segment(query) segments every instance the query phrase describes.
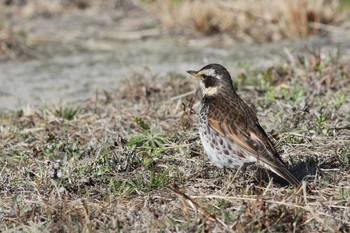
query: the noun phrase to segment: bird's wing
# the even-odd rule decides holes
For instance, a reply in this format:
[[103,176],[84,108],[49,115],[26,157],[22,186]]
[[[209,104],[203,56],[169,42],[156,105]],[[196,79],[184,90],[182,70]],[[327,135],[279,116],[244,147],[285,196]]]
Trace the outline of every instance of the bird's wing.
[[299,181],[289,171],[275,149],[267,135],[257,121],[249,122],[246,125],[242,124],[238,124],[250,119],[241,119],[235,121],[231,120],[229,121],[227,120],[219,121],[213,118],[209,114],[208,119],[209,126],[215,131],[239,146],[246,151],[251,155],[256,157],[257,163],[260,164],[274,172],[283,178],[296,187],[299,185]]
[[265,156],[268,154],[274,154],[278,155],[269,139],[266,134],[261,127],[251,127],[243,125],[237,123],[237,121],[232,121],[228,122],[228,120],[220,121],[209,117],[208,122],[210,127],[215,131],[221,135],[227,138],[251,154],[255,156],[262,155],[260,156]]
[[[208,124],[212,129],[226,138],[236,144],[251,155],[256,157],[257,162],[260,162],[267,165],[267,167],[272,167],[285,166],[282,160],[264,130],[259,124],[258,120],[254,112],[242,101],[234,108],[230,108],[223,112],[219,104],[210,105],[208,113]],[[239,99],[235,101],[241,101]]]

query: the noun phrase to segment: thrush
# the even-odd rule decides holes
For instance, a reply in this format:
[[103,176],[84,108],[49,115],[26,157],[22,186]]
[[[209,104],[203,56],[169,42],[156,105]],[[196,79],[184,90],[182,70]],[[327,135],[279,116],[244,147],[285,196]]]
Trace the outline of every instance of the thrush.
[[238,171],[250,164],[256,164],[272,171],[296,187],[299,185],[299,181],[289,170],[279,155],[271,141],[264,130],[260,125],[257,117],[255,113],[237,94],[233,86],[230,73],[221,64],[210,64],[197,71],[188,70],[188,73],[200,80],[200,86],[202,91],[201,106],[199,116],[199,134],[204,150],[210,161],[220,168],[226,167],[231,168],[239,168]]

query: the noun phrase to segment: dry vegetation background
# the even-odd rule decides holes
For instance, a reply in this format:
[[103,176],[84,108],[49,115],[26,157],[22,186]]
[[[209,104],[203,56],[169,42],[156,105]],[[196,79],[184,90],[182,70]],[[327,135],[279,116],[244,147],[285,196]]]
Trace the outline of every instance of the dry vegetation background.
[[[261,122],[295,175],[308,181],[311,189],[298,194],[277,177],[252,165],[238,180],[232,181],[235,171],[218,169],[209,163],[202,151],[197,132],[198,95],[194,81],[180,74],[173,73],[159,76],[146,69],[139,73],[133,72],[120,81],[119,89],[112,92],[102,90],[92,94],[90,99],[77,105],[41,106],[27,106],[16,111],[0,113],[0,232],[11,232],[228,232],[350,232],[350,98],[350,64],[342,58],[341,49],[327,54],[320,49],[311,49],[305,54],[289,53],[289,59],[276,66],[264,69],[252,66],[244,66],[232,71],[234,84],[241,96],[255,106]],[[233,4],[223,0],[214,5],[211,1],[149,1],[141,1],[137,5],[157,15],[160,21],[170,29],[169,34],[217,34],[226,33],[243,40],[260,42],[303,37],[320,32],[309,26],[309,22],[324,24],[341,22],[337,1],[273,1],[254,4],[250,1],[237,1]],[[101,4],[91,1],[14,1],[8,0],[0,3],[6,17],[20,13],[30,18],[42,13],[46,17],[60,17],[76,10],[83,10],[89,14],[129,6],[129,1],[106,1]],[[0,47],[2,59],[16,59],[23,54],[30,57],[32,52],[23,35],[12,32],[4,26],[0,26]],[[260,173],[265,177],[260,186]],[[225,20],[217,20],[220,14]]]
[[295,1],[291,0],[283,1],[276,0],[264,1],[256,1],[252,0],[244,1],[237,1],[223,0],[219,1],[201,0],[188,1],[161,0],[153,2],[154,6],[153,11],[160,19],[163,23],[177,31],[181,32],[188,31],[192,32],[195,31],[209,35],[220,33],[229,33],[244,41],[256,41],[260,42],[275,41],[288,38],[290,39],[301,38],[320,32],[311,26],[312,23],[329,24],[334,24],[340,19],[339,2],[337,1],[311,0],[312,1],[305,0]]

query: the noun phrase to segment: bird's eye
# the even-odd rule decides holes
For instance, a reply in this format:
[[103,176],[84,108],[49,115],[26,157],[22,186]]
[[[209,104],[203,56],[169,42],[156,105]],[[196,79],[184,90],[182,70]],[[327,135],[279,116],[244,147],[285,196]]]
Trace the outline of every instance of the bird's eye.
[[206,74],[202,74],[203,79],[206,79],[208,76]]

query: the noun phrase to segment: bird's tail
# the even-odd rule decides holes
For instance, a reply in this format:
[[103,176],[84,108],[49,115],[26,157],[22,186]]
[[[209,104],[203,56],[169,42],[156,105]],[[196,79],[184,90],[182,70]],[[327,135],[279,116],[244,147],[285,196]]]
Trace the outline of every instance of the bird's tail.
[[288,182],[295,187],[299,187],[300,186],[300,182],[288,169],[282,162],[277,164],[271,163],[267,161],[261,161],[261,165],[272,171],[284,179]]

